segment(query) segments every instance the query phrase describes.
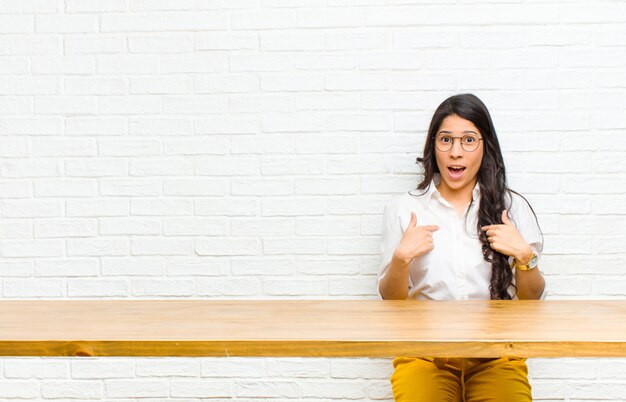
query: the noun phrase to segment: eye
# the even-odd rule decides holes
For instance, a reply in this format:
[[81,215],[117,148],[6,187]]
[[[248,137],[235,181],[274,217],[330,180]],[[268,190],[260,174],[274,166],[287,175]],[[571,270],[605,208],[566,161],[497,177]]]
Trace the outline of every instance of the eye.
[[467,144],[472,144],[476,142],[477,140],[477,138],[473,136],[466,136],[463,138],[463,142]]
[[439,137],[439,142],[445,144],[449,143],[453,140],[449,137],[447,136],[443,136]]

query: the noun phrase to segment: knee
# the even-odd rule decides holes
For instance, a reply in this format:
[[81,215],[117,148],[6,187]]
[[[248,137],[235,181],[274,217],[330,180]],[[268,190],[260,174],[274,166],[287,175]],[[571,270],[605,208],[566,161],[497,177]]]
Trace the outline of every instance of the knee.
[[473,375],[466,383],[467,402],[499,402],[503,401],[516,402],[532,402],[532,398],[531,387],[528,381],[527,374],[527,367],[524,360],[511,360],[488,368]]
[[418,358],[399,358],[394,361],[395,370],[391,377],[392,391],[396,402],[424,402],[439,401],[446,402],[458,401],[460,394],[460,379],[450,372],[445,370],[441,370],[430,361],[425,360]]

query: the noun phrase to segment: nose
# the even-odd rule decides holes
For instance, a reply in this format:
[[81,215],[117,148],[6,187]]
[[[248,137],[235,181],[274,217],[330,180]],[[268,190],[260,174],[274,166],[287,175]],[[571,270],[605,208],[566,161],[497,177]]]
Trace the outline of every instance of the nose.
[[454,138],[453,141],[452,147],[449,152],[451,157],[457,158],[461,156],[463,151],[461,144],[461,139],[456,140],[458,139]]

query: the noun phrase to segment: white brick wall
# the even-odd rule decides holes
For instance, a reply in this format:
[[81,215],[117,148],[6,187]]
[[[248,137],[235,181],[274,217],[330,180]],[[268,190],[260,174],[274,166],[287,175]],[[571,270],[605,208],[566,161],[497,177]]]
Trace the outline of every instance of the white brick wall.
[[[511,184],[531,199],[546,235],[544,267],[552,299],[623,299],[626,295],[626,32],[626,4],[623,0],[573,1],[379,0],[347,1],[224,0],[0,0],[0,289],[4,299],[60,298],[353,299],[374,298],[382,207],[392,196],[415,187],[419,170],[414,163],[434,108],[451,93],[474,92],[489,105],[503,146]],[[391,401],[389,359],[210,358],[4,358],[0,360],[0,400],[185,401],[315,401],[326,400]],[[547,401],[626,401],[626,364],[624,359],[566,359],[530,360],[535,400]]]

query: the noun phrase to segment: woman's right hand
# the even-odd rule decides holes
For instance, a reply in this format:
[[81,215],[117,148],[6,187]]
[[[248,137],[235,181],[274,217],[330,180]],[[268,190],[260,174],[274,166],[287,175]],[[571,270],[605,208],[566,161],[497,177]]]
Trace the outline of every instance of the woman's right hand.
[[432,236],[432,232],[439,230],[439,226],[435,225],[417,226],[417,220],[415,212],[411,212],[411,219],[398,246],[395,251],[393,258],[398,260],[408,265],[413,259],[424,255],[432,250],[434,246]]

